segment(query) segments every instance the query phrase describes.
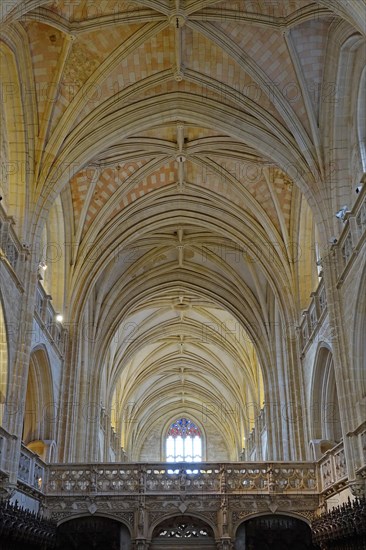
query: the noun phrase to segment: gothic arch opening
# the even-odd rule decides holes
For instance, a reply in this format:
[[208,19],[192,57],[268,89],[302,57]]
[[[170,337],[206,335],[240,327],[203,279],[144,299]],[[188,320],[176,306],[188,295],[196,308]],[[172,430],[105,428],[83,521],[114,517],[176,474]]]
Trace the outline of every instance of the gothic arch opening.
[[55,405],[53,397],[52,377],[51,370],[47,353],[43,348],[38,348],[33,351],[31,355],[28,376],[22,438],[24,443],[34,452],[41,456],[44,460],[49,461],[52,453],[54,456],[55,450],[55,436],[56,422]]
[[201,462],[203,459],[203,441],[204,433],[202,428],[191,419],[183,416],[179,418],[175,418],[163,432],[163,449],[164,457],[167,462]]
[[242,523],[237,530],[235,541],[235,550],[294,550],[312,550],[315,548],[312,544],[311,531],[309,526],[306,522],[291,516],[273,514],[258,517],[250,519]]
[[342,434],[339,405],[332,353],[327,347],[321,346],[318,352],[314,370],[312,393],[311,421],[312,435],[311,445],[313,458],[318,459],[327,450],[332,447],[342,439]]
[[182,550],[186,549],[195,550],[212,550],[216,549],[215,539],[213,530],[207,523],[200,519],[195,517],[181,515],[183,516],[174,517],[164,521],[154,528],[150,550]]
[[81,517],[69,520],[58,526],[57,531],[58,546],[59,550],[91,550],[131,550],[131,538],[129,530],[126,525],[114,519],[101,516],[94,516],[90,517]]

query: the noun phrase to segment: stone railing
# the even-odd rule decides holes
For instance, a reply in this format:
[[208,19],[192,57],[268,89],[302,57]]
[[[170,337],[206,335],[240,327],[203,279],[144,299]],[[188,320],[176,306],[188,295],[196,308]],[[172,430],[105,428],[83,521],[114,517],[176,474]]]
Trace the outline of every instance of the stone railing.
[[23,444],[21,446],[17,473],[14,467],[14,456],[16,455],[17,439],[0,426],[0,478],[8,478],[15,474],[19,483],[25,485],[25,489],[35,490],[42,494],[47,474],[47,465],[40,459],[38,455],[34,453]]
[[[346,213],[345,218],[344,227],[338,243],[334,244],[332,248],[336,261],[338,273],[338,287],[342,284],[351,266],[358,254],[366,238],[366,184],[364,183],[358,197],[352,210]],[[312,341],[320,326],[327,310],[327,301],[324,282],[322,278],[317,288],[311,295],[311,299],[308,308],[302,311],[302,319],[299,327],[300,337],[300,345],[303,352],[308,343]]]
[[[273,494],[294,495],[299,493],[313,495],[322,493],[326,495],[336,491],[347,485],[348,481],[343,445],[341,443],[329,451],[317,462],[247,462],[225,463],[156,463],[152,464],[134,463],[55,464],[47,465],[34,453],[22,445],[19,462],[18,482],[47,496],[85,496],[89,495],[112,496],[138,494],[154,495],[171,494],[201,494],[221,493],[237,495]],[[6,475],[6,445],[11,443],[11,436],[0,431],[0,477]]]
[[36,291],[35,312],[35,316],[41,328],[44,332],[49,340],[55,347],[61,356],[64,356],[66,346],[67,332],[62,323],[56,320],[56,312],[54,309],[51,301],[52,297],[46,293],[40,281],[38,281]]
[[19,240],[14,229],[15,222],[13,218],[8,216],[0,204],[0,257],[4,257],[11,269],[13,276],[21,283],[23,282],[24,272],[24,266],[25,260],[29,253],[27,245],[22,245]]
[[319,466],[320,492],[326,492],[338,488],[347,482],[347,469],[343,444],[342,442],[326,452],[324,456],[319,460]]
[[9,460],[12,454],[14,439],[6,430],[0,427],[0,473],[6,476],[8,472],[9,466]]
[[[8,432],[2,427],[0,427],[0,480],[3,479],[12,484],[16,482],[17,474],[14,457],[16,457],[18,440],[16,436],[13,435]],[[1,484],[0,482],[0,493],[1,491]]]
[[169,464],[165,463],[147,464],[86,464],[50,465],[45,491],[48,496],[63,495],[86,495],[90,493],[105,495],[115,495],[137,493],[152,494],[180,493],[182,492],[195,494],[212,493],[253,494],[264,493],[302,493],[317,494],[318,490],[316,464],[304,462],[293,463],[273,462],[260,462],[256,463],[188,463]]
[[47,465],[34,453],[22,445],[19,461],[18,480],[19,481],[40,492],[44,492],[44,487],[47,471]]
[[[65,464],[46,464],[34,453],[22,444],[19,462],[18,481],[35,490],[48,496],[67,496],[95,494],[115,496],[134,493],[152,495],[172,493],[207,494],[214,493],[241,494],[295,494],[299,493],[312,495],[332,493],[347,485],[348,481],[343,442],[328,450],[318,462],[269,462],[201,463],[121,463]],[[5,477],[10,466],[9,460],[15,439],[0,427],[0,477]]]
[[300,336],[301,348],[303,351],[307,344],[312,341],[316,333],[322,322],[327,310],[327,303],[325,287],[323,278],[321,279],[317,288],[316,291],[311,294],[311,300],[307,309],[302,312],[302,320],[299,328],[300,330]]
[[357,437],[359,441],[359,450],[360,452],[359,457],[356,463],[355,473],[358,478],[363,480],[364,488],[366,493],[366,420],[364,420],[354,432],[350,432],[346,435],[349,437]]
[[351,211],[346,213],[345,217],[344,228],[338,243],[335,246],[337,258],[338,276],[338,285],[342,284],[346,277],[352,264],[357,256],[366,238],[366,183],[364,183],[354,206]]

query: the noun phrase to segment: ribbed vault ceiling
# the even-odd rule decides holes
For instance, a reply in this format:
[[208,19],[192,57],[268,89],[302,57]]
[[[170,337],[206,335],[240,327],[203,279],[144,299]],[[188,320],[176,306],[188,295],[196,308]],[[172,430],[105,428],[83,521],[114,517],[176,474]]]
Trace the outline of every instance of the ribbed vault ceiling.
[[[327,41],[330,30],[339,27],[347,34],[352,25],[363,34],[365,0],[338,2],[333,0],[229,1],[159,1],[123,2],[114,0],[82,1],[13,0],[3,12],[2,45],[4,55],[3,77],[18,82],[5,122],[9,159],[15,154],[12,143],[27,143],[15,153],[29,159],[33,167],[22,182],[10,173],[2,188],[10,212],[27,231],[24,216],[26,203],[36,235],[44,223],[44,215],[61,194],[69,248],[67,252],[65,315],[76,324],[87,323],[90,338],[90,373],[103,387],[103,400],[118,411],[114,421],[120,431],[127,403],[138,403],[137,421],[122,435],[126,445],[134,441],[138,450],[146,421],[161,421],[178,413],[197,415],[205,402],[240,403],[240,420],[228,415],[223,421],[229,449],[241,447],[245,412],[248,403],[263,404],[262,372],[267,393],[272,384],[274,308],[283,326],[295,326],[299,303],[308,297],[308,286],[298,287],[301,204],[306,200],[317,214],[319,206],[315,198],[328,169],[322,153],[320,130],[327,112],[321,109],[320,89],[327,62]],[[13,124],[20,110],[28,126],[16,134]],[[26,190],[13,199],[10,191],[23,183]],[[26,97],[22,91],[23,80],[29,82]]]

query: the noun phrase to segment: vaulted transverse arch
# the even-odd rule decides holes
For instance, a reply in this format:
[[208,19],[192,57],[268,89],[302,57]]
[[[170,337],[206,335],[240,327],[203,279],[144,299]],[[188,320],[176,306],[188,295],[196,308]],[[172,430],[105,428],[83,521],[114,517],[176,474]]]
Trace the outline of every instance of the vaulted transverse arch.
[[[351,199],[361,167],[352,175],[353,157],[344,141],[341,121],[362,118],[362,70],[364,30],[361,21],[363,1],[340,3],[323,0],[283,0],[274,7],[267,2],[212,2],[146,1],[128,4],[110,0],[91,7],[89,2],[40,1],[16,2],[1,14],[9,23],[2,28],[2,80],[11,83],[4,107],[1,151],[7,163],[2,191],[9,216],[14,214],[22,243],[38,251],[42,241],[59,245],[63,256],[48,269],[42,281],[58,312],[62,310],[69,338],[62,379],[69,396],[60,425],[60,457],[69,460],[94,460],[119,456],[121,443],[129,458],[147,457],[148,425],[156,434],[170,418],[207,416],[208,442],[213,440],[212,426],[222,424],[222,458],[237,460],[255,429],[259,456],[258,415],[264,406],[268,425],[268,457],[274,460],[306,457],[306,420],[296,415],[296,407],[305,401],[300,343],[298,339],[299,315],[319,281],[316,260],[330,257],[329,239],[340,232],[333,212]],[[39,255],[29,255],[30,288],[35,286]],[[15,160],[27,168],[23,174],[9,171]],[[90,408],[91,417],[79,414],[75,403]],[[357,124],[362,158],[363,125]],[[350,93],[351,102],[337,100]],[[306,44],[317,44],[316,52]]]

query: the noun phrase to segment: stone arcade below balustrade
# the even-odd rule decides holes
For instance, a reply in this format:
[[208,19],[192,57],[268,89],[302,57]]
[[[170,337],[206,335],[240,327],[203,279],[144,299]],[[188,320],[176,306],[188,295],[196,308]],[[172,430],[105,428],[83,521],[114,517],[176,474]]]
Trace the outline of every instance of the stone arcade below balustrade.
[[6,471],[13,441],[3,430],[1,436],[1,465],[3,493],[12,503],[16,500],[24,507],[36,511],[41,510],[45,516],[61,524],[74,518],[102,516],[117,520],[127,526],[137,549],[148,548],[155,528],[163,521],[175,516],[199,518],[212,528],[218,548],[230,548],[239,525],[245,520],[263,515],[276,514],[294,517],[309,523],[335,499],[339,491],[344,490],[351,486],[347,479],[345,467],[340,467],[344,457],[341,444],[317,462],[290,462],[182,463],[105,463],[83,464],[46,464],[36,455],[22,446],[16,484],[12,483],[11,474]]

